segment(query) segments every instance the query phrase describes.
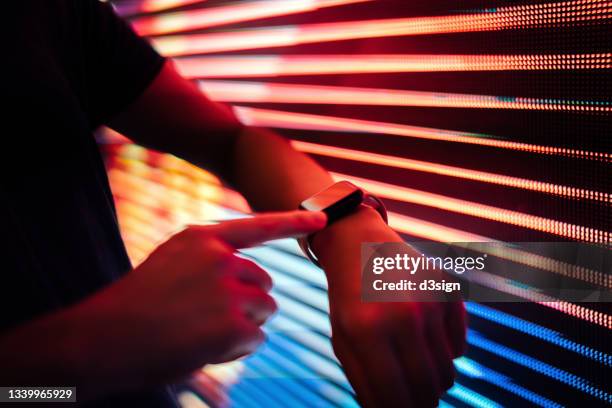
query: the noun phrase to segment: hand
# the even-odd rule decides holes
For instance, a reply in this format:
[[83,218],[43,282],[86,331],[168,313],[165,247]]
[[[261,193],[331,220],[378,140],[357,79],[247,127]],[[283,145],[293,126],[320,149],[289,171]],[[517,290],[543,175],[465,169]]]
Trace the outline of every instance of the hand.
[[174,380],[206,364],[230,361],[253,351],[265,338],[259,326],[276,310],[275,302],[267,293],[271,286],[271,278],[253,262],[235,255],[235,249],[256,245],[269,240],[297,236],[313,232],[323,227],[326,221],[324,214],[297,211],[256,216],[252,218],[229,221],[214,225],[189,227],[162,244],[138,267],[123,279],[92,298],[78,309],[81,316],[90,321],[96,337],[96,346],[112,351],[102,361],[98,361],[100,371],[105,372],[104,367],[127,367],[126,377],[138,382],[128,386],[134,388],[154,385]]
[[[361,210],[316,234],[313,244],[315,251],[328,276],[333,347],[361,404],[366,407],[437,407],[439,397],[453,384],[455,372],[452,360],[465,352],[465,315],[463,304],[459,302],[438,303],[434,302],[376,303],[361,303],[360,242],[401,242],[401,238],[383,223],[378,215],[372,210]],[[406,245],[408,252],[413,250]]]

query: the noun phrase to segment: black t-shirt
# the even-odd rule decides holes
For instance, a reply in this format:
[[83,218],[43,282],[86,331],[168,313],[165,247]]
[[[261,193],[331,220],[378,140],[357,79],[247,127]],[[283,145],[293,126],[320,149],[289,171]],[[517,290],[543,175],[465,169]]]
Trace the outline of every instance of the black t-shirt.
[[[3,58],[0,64],[0,95],[3,100],[0,171],[0,333],[33,318],[75,303],[116,280],[131,268],[118,227],[111,193],[102,160],[92,132],[135,99],[153,80],[163,65],[163,59],[116,16],[109,5],[93,0],[20,0],[3,3],[3,22],[0,26],[0,36],[3,40]],[[94,406],[174,406],[171,394],[165,388],[145,393],[117,396]]]

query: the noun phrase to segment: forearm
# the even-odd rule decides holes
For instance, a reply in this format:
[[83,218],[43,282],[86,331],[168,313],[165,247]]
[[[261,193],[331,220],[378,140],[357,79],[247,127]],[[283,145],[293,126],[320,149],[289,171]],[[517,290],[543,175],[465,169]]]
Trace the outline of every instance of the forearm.
[[273,132],[259,128],[245,127],[236,140],[233,155],[230,182],[244,195],[255,210],[262,211],[294,210],[306,198],[324,189],[333,183],[331,175],[308,156],[293,149],[288,141]]

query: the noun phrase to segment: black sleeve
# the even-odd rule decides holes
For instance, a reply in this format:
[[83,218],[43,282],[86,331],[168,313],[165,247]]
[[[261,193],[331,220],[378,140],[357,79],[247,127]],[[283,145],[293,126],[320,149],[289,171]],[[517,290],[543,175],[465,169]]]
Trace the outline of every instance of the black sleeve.
[[78,3],[80,22],[80,31],[83,35],[82,40],[82,53],[87,99],[87,112],[94,127],[105,123],[132,102],[142,93],[158,74],[164,62],[164,58],[155,51],[146,40],[138,36],[127,23],[117,16],[110,5],[96,0],[74,0]]

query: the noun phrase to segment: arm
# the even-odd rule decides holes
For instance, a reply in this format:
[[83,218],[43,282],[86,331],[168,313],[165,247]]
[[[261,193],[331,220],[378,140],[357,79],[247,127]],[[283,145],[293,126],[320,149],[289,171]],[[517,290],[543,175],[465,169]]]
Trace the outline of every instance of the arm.
[[[463,352],[465,329],[462,305],[430,303],[360,303],[360,242],[396,242],[402,239],[386,226],[375,211],[362,209],[316,234],[313,247],[324,268],[329,282],[330,307],[334,349],[361,401],[368,406],[389,406],[401,401],[419,406],[434,406],[441,394],[452,385],[454,374],[452,359]],[[212,170],[235,186],[247,199],[256,210],[294,210],[302,200],[330,185],[333,181],[329,174],[306,155],[296,151],[282,138],[270,131],[241,126],[228,110],[210,101],[192,84],[176,73],[171,63],[167,63],[159,76],[141,97],[111,123],[114,128],[141,144],[172,153],[202,167]]]
[[225,222],[215,225],[189,227],[162,244],[136,269],[117,282],[76,305],[47,315],[0,334],[0,383],[4,386],[76,386],[79,403],[109,394],[150,388],[173,381],[206,364],[230,361],[253,351],[264,337],[259,327],[275,309],[274,301],[267,293],[272,282],[265,272],[252,262],[234,255],[235,249],[255,245],[267,240],[300,235],[318,230],[326,223],[324,214],[293,211]]

